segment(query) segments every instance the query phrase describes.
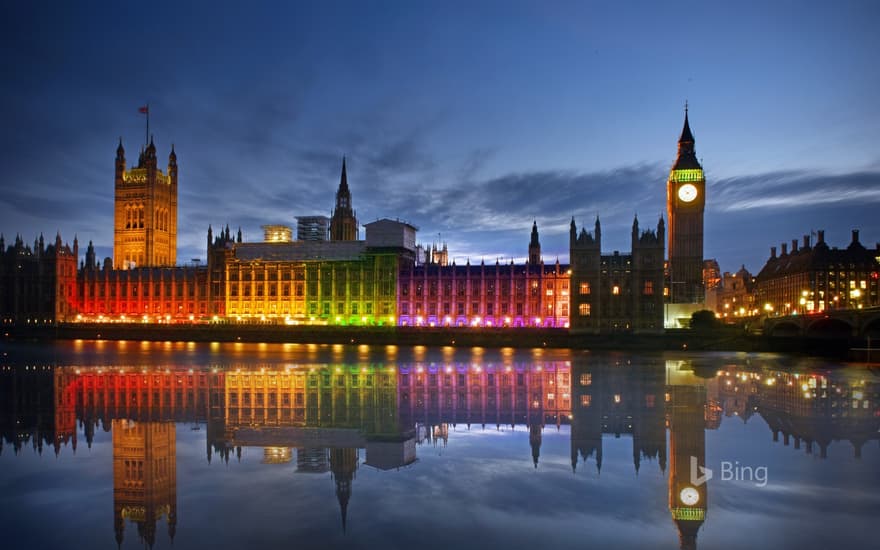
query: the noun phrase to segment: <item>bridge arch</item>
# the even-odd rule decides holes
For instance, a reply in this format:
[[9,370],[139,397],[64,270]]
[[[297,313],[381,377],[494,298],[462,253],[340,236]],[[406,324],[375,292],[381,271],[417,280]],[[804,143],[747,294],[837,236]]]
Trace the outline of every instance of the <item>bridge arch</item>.
[[862,331],[861,336],[870,338],[880,340],[880,314],[876,314],[864,320],[862,327]]
[[772,325],[769,330],[769,336],[776,337],[793,337],[800,336],[801,332],[801,328],[799,324],[793,321],[779,321]]
[[848,338],[852,336],[854,328],[847,320],[831,317],[823,317],[807,323],[805,334],[807,337],[818,338]]

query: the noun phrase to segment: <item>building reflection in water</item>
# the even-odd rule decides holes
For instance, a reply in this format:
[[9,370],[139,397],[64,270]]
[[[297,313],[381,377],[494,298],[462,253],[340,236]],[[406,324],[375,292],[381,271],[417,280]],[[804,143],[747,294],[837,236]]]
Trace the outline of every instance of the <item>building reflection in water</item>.
[[488,364],[420,362],[393,366],[365,364],[235,366],[224,368],[149,368],[3,367],[0,371],[0,452],[11,444],[16,454],[29,445],[40,454],[45,446],[77,448],[77,420],[89,446],[97,428],[113,432],[114,520],[118,543],[123,540],[126,520],[136,523],[140,538],[150,546],[155,541],[157,525],[164,519],[173,538],[177,520],[176,497],[175,423],[206,424],[206,460],[241,458],[242,448],[261,447],[264,464],[291,465],[297,474],[331,474],[344,530],[359,464],[390,471],[415,463],[417,445],[432,445],[440,449],[453,442],[457,425],[481,429],[526,426],[532,467],[538,468],[545,427],[570,424],[571,470],[591,461],[601,474],[604,437],[631,437],[634,476],[648,460],[667,476],[668,507],[683,549],[695,548],[699,530],[708,512],[708,484],[692,482],[691,472],[705,466],[705,429],[717,429],[724,418],[738,417],[745,423],[758,414],[769,426],[768,442],[780,442],[825,458],[832,441],[849,440],[856,458],[867,441],[880,439],[880,383],[825,372],[788,373],[770,363],[734,364],[708,370],[685,361],[639,358],[637,365],[621,355],[562,361]]
[[114,525],[117,544],[121,546],[124,539],[125,521],[135,523],[140,541],[151,548],[155,544],[157,524],[164,518],[167,522],[168,536],[173,544],[177,521],[176,439],[175,424],[171,422],[143,422],[124,419],[113,419],[112,424],[114,507]]

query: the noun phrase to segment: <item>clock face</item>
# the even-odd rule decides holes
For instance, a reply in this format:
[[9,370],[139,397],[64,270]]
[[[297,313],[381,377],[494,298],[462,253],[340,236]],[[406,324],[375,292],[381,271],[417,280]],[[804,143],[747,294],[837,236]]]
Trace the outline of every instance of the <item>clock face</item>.
[[688,183],[680,187],[678,191],[678,196],[682,201],[687,203],[691,202],[697,198],[698,192],[696,187],[692,184]]
[[686,487],[680,491],[680,498],[683,504],[690,506],[692,506],[698,503],[700,498],[699,492],[695,488],[691,487]]

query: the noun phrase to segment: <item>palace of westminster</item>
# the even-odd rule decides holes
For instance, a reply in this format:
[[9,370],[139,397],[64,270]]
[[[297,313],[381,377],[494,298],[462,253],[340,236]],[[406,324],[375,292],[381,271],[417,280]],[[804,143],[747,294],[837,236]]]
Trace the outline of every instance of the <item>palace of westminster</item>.
[[136,166],[128,167],[121,139],[116,152],[113,257],[100,262],[90,241],[81,260],[78,240],[66,245],[59,234],[51,245],[38,238],[31,247],[19,237],[9,246],[0,235],[0,316],[4,323],[141,322],[261,322],[299,324],[495,327],[555,327],[577,332],[656,332],[688,324],[692,312],[710,307],[721,313],[745,316],[775,310],[781,314],[878,305],[879,249],[867,249],[859,243],[857,230],[847,249],[828,248],[822,230],[814,246],[806,236],[799,251],[797,239],[777,257],[775,248],[757,279],[744,270],[721,277],[716,261],[703,261],[703,246],[706,182],[686,112],[677,155],[666,183],[666,217],[647,230],[633,219],[630,252],[602,252],[602,228],[598,216],[590,231],[571,220],[568,264],[543,262],[537,224],[533,224],[526,263],[449,264],[447,247],[424,250],[416,244],[416,226],[388,217],[364,224],[365,239],[360,236],[344,159],[332,216],[299,216],[295,240],[291,226],[265,225],[263,242],[243,242],[241,231],[207,228],[207,265],[177,266],[178,204],[178,163],[173,146],[163,173],[153,140],[140,152]]

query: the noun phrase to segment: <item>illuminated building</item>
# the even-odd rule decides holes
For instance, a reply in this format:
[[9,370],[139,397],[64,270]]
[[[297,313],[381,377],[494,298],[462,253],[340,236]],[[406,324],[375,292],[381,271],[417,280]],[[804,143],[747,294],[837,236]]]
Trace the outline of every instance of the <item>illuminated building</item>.
[[703,233],[706,183],[702,167],[697,159],[694,146],[695,141],[689,125],[686,106],[684,126],[678,144],[678,156],[671,170],[667,183],[667,200],[669,281],[668,279],[669,301],[674,304],[701,304],[704,300],[703,275]]
[[225,297],[224,313],[232,319],[256,318],[295,323],[312,323],[350,325],[393,325],[396,321],[396,281],[401,265],[411,263],[415,245],[415,228],[406,223],[389,220],[380,220],[366,224],[366,240],[299,241],[251,243],[233,242],[226,236],[217,237],[209,252],[209,272],[211,276],[212,296]]
[[264,242],[290,242],[292,239],[292,230],[289,226],[281,225],[263,225],[262,228],[264,232]]
[[358,239],[359,229],[355,211],[353,210],[351,193],[349,189],[347,179],[345,158],[343,158],[342,170],[341,174],[340,183],[336,195],[336,204],[330,222],[330,241],[354,241]]
[[615,331],[658,332],[663,330],[663,265],[665,224],[661,217],[655,230],[640,231],[637,218],[632,224],[631,254],[601,254],[601,225],[597,217],[593,233],[587,232],[584,227],[579,234],[573,218],[570,229],[571,285],[571,331],[576,332],[611,332]]
[[135,523],[140,540],[151,549],[156,540],[156,524],[164,517],[168,525],[168,535],[172,543],[175,535],[177,519],[176,443],[175,424],[170,422],[138,422],[130,420],[112,420],[113,461],[113,485],[114,523],[117,544],[121,545],[124,539],[125,520]]
[[874,250],[866,249],[859,241],[859,231],[853,230],[851,243],[844,249],[830,248],[825,241],[824,230],[819,230],[816,245],[811,247],[809,236],[804,236],[803,246],[799,248],[797,239],[792,240],[790,252],[785,242],[781,246],[781,254],[777,256],[775,247],[771,247],[770,257],[756,277],[755,295],[756,306],[763,313],[778,315],[804,314],[839,308],[858,309],[880,305],[878,293],[878,274],[880,270],[880,245]]
[[328,239],[330,217],[317,215],[319,216],[297,216],[297,240],[318,241],[324,241]]
[[707,288],[707,297],[706,306],[723,319],[729,322],[739,317],[753,316],[756,308],[754,291],[755,283],[755,277],[743,265],[737,273],[724,272],[718,285],[713,288]]
[[78,320],[100,321],[113,319],[134,322],[187,322],[204,319],[209,314],[221,313],[222,302],[211,304],[207,292],[207,271],[204,267],[192,266],[119,269],[112,269],[106,261],[100,268],[95,261],[94,250],[90,242],[86,256],[86,260],[79,274],[77,285]]
[[718,287],[721,283],[722,274],[718,263],[716,259],[706,259],[703,263],[702,279],[704,288],[707,292]]
[[35,241],[33,248],[24,244],[20,236],[16,237],[14,244],[7,248],[4,238],[0,235],[0,317],[3,323],[47,323],[72,320],[77,309],[76,294],[76,281],[78,242],[75,237],[72,247],[62,241],[59,233],[53,245],[45,245],[42,235]]
[[[404,264],[400,272],[398,296],[398,321],[400,325],[423,326],[520,327],[527,326],[550,327],[567,327],[569,318],[569,277],[566,266],[560,264],[548,265],[540,262],[521,265],[510,264],[476,265],[445,265],[434,263],[419,265]],[[532,242],[537,241],[537,228],[533,225]]]
[[562,265],[522,265],[506,264],[457,266],[454,262],[448,266],[428,264],[401,270],[399,286],[399,324],[412,326],[509,327],[537,326],[542,327],[565,327],[568,322],[568,277]]
[[156,148],[151,138],[149,145],[141,151],[137,166],[126,170],[125,152],[121,140],[117,149],[115,168],[115,198],[113,268],[118,269],[128,269],[136,267],[155,267],[174,266],[176,262],[177,241],[178,171],[176,154],[173,145],[168,160],[167,175],[157,168]]
[[443,242],[442,247],[438,244],[432,244],[431,248],[426,252],[427,256],[425,263],[431,263],[443,266],[449,265],[449,255],[447,243]]

